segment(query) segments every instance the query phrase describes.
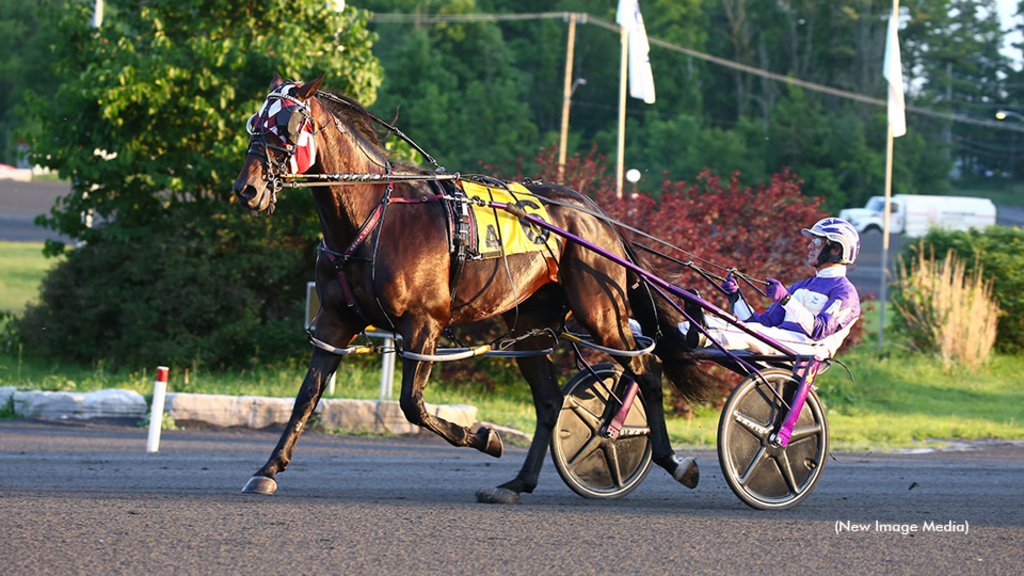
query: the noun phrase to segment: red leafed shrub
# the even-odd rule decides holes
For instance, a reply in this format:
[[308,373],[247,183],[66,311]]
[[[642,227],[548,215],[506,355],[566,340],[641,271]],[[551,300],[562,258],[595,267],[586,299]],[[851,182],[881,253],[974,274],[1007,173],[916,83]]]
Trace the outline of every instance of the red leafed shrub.
[[[808,227],[827,215],[819,209],[823,199],[805,197],[800,190],[801,179],[787,170],[774,176],[770,184],[743,188],[739,185],[739,173],[734,173],[725,187],[709,168],[698,174],[694,183],[664,179],[657,199],[628,185],[621,199],[616,197],[614,174],[609,173],[607,161],[593,150],[588,155],[567,160],[563,182],[568,186],[589,195],[613,218],[661,239],[685,251],[671,254],[672,250],[635,235],[630,239],[683,260],[693,260],[697,265],[721,275],[730,265],[758,278],[775,277],[787,285],[807,277],[811,271],[805,264],[807,240],[800,235],[801,227]],[[557,162],[554,149],[544,149],[537,159],[543,180],[559,181]],[[705,281],[697,274],[689,273],[696,288]]]

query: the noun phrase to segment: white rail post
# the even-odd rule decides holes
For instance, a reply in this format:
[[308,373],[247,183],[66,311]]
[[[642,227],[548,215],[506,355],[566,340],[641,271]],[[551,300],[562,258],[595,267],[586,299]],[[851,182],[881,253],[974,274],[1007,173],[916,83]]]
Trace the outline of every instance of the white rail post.
[[146,451],[148,453],[153,453],[158,452],[161,432],[167,383],[170,368],[161,366],[157,370],[157,378],[154,385],[154,391],[151,406],[149,427]]
[[385,401],[390,400],[392,395],[393,380],[396,362],[395,341],[391,334],[384,337],[383,354],[380,387],[380,400]]

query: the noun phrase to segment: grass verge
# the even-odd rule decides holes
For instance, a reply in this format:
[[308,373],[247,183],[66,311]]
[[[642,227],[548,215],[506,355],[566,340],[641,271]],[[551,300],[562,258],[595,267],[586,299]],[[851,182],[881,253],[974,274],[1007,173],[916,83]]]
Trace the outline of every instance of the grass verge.
[[37,297],[40,283],[46,272],[57,263],[59,259],[45,258],[42,253],[43,243],[33,243],[0,242],[0,311],[19,313],[24,310],[27,302]]
[[[939,359],[910,351],[903,340],[887,332],[885,355],[877,353],[878,308],[865,315],[866,334],[862,345],[840,358],[850,367],[856,381],[852,383],[843,367],[835,366],[818,380],[819,393],[828,407],[833,445],[840,450],[875,450],[919,445],[924,442],[987,438],[1024,439],[1024,387],[1019,385],[1019,375],[1024,373],[1024,358],[998,354],[978,370],[944,369]],[[445,380],[436,368],[425,399],[434,404],[469,404],[478,407],[478,418],[532,433],[536,422],[529,389],[516,370],[505,369],[497,360],[477,359],[475,368],[482,375],[478,381]],[[22,358],[17,351],[0,355],[0,385],[46,390],[87,391],[106,388],[128,388],[148,396],[152,391],[156,366],[112,372],[100,361],[91,366],[72,365],[55,358]],[[169,391],[280,397],[294,397],[305,373],[304,359],[276,366],[257,366],[237,372],[208,372],[200,366],[172,369]],[[36,295],[39,281],[54,261],[42,258],[40,244],[0,243],[0,311],[16,312],[22,310],[25,302]],[[375,355],[345,359],[338,373],[335,397],[359,399],[379,399],[380,358]],[[709,448],[716,446],[719,411],[713,407],[698,407],[693,418],[668,417],[668,428],[673,444]],[[398,380],[393,385],[395,400],[401,385]]]
[[[1019,385],[1017,375],[1024,373],[1024,359],[1015,356],[997,355],[979,371],[944,370],[937,359],[906,351],[897,351],[880,357],[872,339],[843,358],[857,380],[852,383],[844,369],[836,365],[819,379],[819,392],[828,407],[833,446],[843,450],[873,450],[936,444],[951,440],[990,438],[1023,439],[1024,388]],[[87,391],[106,388],[127,388],[145,395],[152,393],[154,370],[108,373],[100,363],[92,367],[79,367],[0,355],[0,385],[48,390]],[[437,404],[469,404],[478,407],[478,418],[532,433],[536,422],[528,387],[515,373],[499,375],[493,388],[474,382],[454,383],[435,378],[427,388],[426,401]],[[168,389],[173,392],[294,397],[306,369],[297,362],[290,366],[262,367],[237,373],[208,373],[187,369],[172,370]],[[335,398],[378,399],[380,374],[376,356],[344,362],[337,376]],[[706,406],[698,407],[693,418],[669,417],[668,428],[673,444],[712,449],[717,443],[718,409]],[[397,378],[394,387],[396,400],[400,384]]]
[[996,205],[1024,206],[1024,183],[1017,182],[1003,178],[966,178],[953,181],[951,194],[956,195],[987,198],[991,199]]

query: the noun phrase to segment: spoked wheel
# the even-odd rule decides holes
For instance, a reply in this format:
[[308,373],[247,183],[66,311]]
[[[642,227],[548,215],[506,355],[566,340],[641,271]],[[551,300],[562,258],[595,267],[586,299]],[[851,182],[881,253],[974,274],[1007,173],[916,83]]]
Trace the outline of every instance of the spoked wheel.
[[787,447],[774,447],[768,438],[781,424],[788,410],[775,395],[790,401],[799,383],[789,371],[777,369],[761,371],[768,383],[755,376],[746,379],[733,391],[723,410],[718,430],[718,455],[723,474],[734,493],[745,503],[754,508],[764,510],[785,510],[797,505],[810,495],[820,478],[828,455],[829,436],[827,422],[822,404],[814,391],[810,390]]
[[619,389],[620,378],[623,373],[620,367],[608,363],[592,367],[602,382],[597,381],[589,370],[583,370],[570,379],[563,388],[564,402],[557,421],[551,444],[553,461],[560,476],[573,491],[586,498],[613,499],[627,495],[641,483],[651,469],[652,451],[644,399],[638,392],[617,439],[611,439],[604,434],[606,425],[611,422],[619,406],[618,401],[607,392],[612,389],[618,398],[622,398],[623,390]]

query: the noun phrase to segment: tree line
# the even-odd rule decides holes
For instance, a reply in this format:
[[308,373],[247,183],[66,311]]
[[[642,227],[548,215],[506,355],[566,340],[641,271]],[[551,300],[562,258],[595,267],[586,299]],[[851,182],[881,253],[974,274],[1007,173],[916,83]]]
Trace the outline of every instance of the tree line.
[[[646,190],[657,191],[663,178],[690,179],[706,166],[723,176],[739,170],[745,183],[765,182],[786,166],[802,177],[807,195],[824,197],[828,212],[862,202],[883,190],[886,125],[885,108],[811,91],[727,68],[653,45],[650,56],[658,95],[655,105],[629,99],[626,164],[644,172]],[[380,38],[374,49],[385,71],[375,111],[398,115],[400,124],[450,164],[462,170],[479,162],[514,164],[537,148],[556,141],[560,120],[567,25],[558,19],[505,22],[372,24]],[[887,88],[881,74],[886,30],[892,4],[889,0],[658,0],[640,3],[649,36],[782,75],[883,99]],[[900,35],[908,104],[950,114],[992,120],[998,109],[1024,110],[1021,74],[999,49],[1008,31],[1000,28],[994,0],[906,0],[902,3]],[[950,176],[1022,176],[1024,162],[1014,161],[1016,133],[910,114],[908,136],[898,140],[893,189],[899,193],[942,193],[950,191]],[[615,154],[619,56],[618,35],[601,27],[583,24],[577,30],[573,75],[586,81],[573,91],[569,152],[585,152],[595,143],[603,154]],[[508,0],[366,0],[365,7],[375,12],[425,14],[581,12],[614,21],[615,0],[512,1]]]
[[[35,351],[80,360],[111,358],[120,363],[144,362],[235,364],[288,358],[304,349],[301,332],[304,285],[312,270],[319,227],[308,197],[298,190],[282,194],[272,218],[255,219],[239,209],[230,192],[247,144],[245,121],[259,106],[273,72],[303,80],[326,72],[328,87],[350,94],[409,134],[452,171],[531,176],[552,174],[547,152],[557,139],[567,32],[562,20],[399,25],[373,22],[373,13],[471,14],[573,11],[614,20],[615,0],[516,1],[491,0],[367,0],[344,7],[321,0],[107,0],[104,25],[90,28],[93,3],[79,0],[8,0],[0,12],[0,37],[12,54],[0,70],[4,159],[11,159],[13,127],[30,142],[35,159],[71,183],[71,191],[39,222],[85,243],[47,278],[39,304],[29,308],[16,328]],[[629,100],[627,165],[645,172],[639,188],[667,207],[663,194],[719,194],[705,183],[721,177],[736,198],[768,188],[804,194],[804,203],[832,212],[882,190],[885,109],[747,76],[655,47],[650,52],[659,96],[654,106]],[[880,70],[888,2],[865,0],[657,0],[641,3],[650,36],[786,75],[884,99]],[[910,103],[951,112],[982,115],[1024,101],[1014,82],[1020,76],[993,47],[1001,37],[991,0],[905,1],[903,38]],[[1000,132],[911,114],[909,134],[898,141],[895,192],[939,192],[948,189],[951,169],[1005,171],[1012,165],[978,152],[1006,145]],[[569,157],[586,162],[615,150],[619,49],[617,35],[597,26],[578,27],[574,73],[585,80],[573,95]],[[92,212],[101,226],[85,227],[81,214]],[[674,223],[671,210],[652,219]],[[409,155],[408,148],[389,141],[396,153]],[[64,246],[50,242],[46,251],[60,253]]]
[[[806,194],[825,197],[827,211],[859,203],[881,190],[885,132],[884,109],[798,88],[652,46],[651,57],[659,99],[653,106],[629,100],[626,160],[645,174],[648,189],[656,191],[662,178],[687,179],[708,166],[721,175],[740,170],[746,182],[764,182],[785,166],[802,176]],[[377,113],[399,117],[399,125],[454,169],[468,171],[480,165],[511,166],[554,141],[559,127],[567,26],[559,19],[506,22],[369,24],[377,38],[372,51],[383,67],[383,81],[377,101],[367,101]],[[776,73],[884,99],[881,69],[886,26],[891,8],[890,0],[654,0],[640,2],[649,36]],[[1024,76],[999,49],[1010,30],[1001,29],[994,0],[903,0],[900,33],[908,104],[966,117],[993,119],[997,110],[1024,112]],[[1024,178],[1024,165],[1016,133],[911,114],[909,136],[898,141],[893,189],[905,193],[947,192],[950,176]],[[25,109],[25,94],[45,95],[64,82],[54,68],[54,48],[64,43],[48,14],[64,12],[63,1],[9,0],[0,11],[0,47],[8,56],[0,67],[0,162],[15,163],[17,128],[28,134],[41,130],[37,118]],[[597,26],[580,25],[575,52],[575,77],[584,79],[573,94],[570,150],[585,153],[595,143],[603,154],[615,153],[619,45],[616,33]],[[581,12],[614,21],[616,0],[359,0],[348,4],[377,13],[458,14]],[[136,2],[107,2],[108,22],[126,7],[144,5]],[[66,5],[88,14],[93,2],[71,1]],[[202,35],[206,19],[189,25],[188,33]]]

